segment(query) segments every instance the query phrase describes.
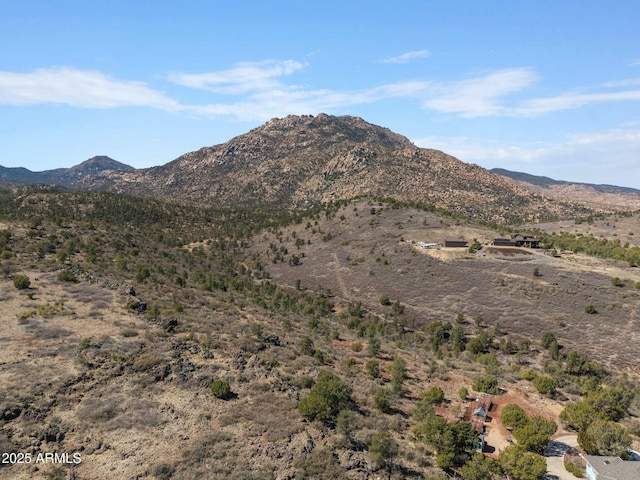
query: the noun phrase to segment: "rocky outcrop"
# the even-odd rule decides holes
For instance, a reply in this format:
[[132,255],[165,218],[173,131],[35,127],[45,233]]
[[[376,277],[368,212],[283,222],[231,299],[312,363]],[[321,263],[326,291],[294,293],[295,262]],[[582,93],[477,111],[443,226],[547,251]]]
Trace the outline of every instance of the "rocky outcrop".
[[406,138],[356,117],[346,116],[337,117],[321,114],[317,116],[288,116],[282,119],[274,119],[259,127],[224,144],[205,148],[184,155],[164,166],[130,172],[106,171],[81,181],[76,185],[89,189],[107,189],[127,193],[151,195],[230,206],[268,206],[280,208],[302,208],[325,202],[365,195],[394,198],[401,201],[425,203],[487,221],[507,222],[575,215],[584,211],[580,205],[550,200],[533,189],[475,165],[466,164],[440,151],[416,147]]

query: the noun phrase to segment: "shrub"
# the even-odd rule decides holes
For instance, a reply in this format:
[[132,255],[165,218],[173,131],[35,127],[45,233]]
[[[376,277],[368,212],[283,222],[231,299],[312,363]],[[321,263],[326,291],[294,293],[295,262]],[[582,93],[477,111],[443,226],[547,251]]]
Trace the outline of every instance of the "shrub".
[[376,409],[382,413],[390,413],[392,409],[391,410],[391,405],[393,398],[393,393],[388,389],[380,386],[374,395],[373,402]]
[[584,311],[588,314],[596,314],[597,312],[597,311],[593,304],[588,304],[584,306]]
[[458,391],[459,398],[463,401],[467,401],[466,400],[469,394],[468,389],[464,386],[462,386]]
[[526,425],[528,421],[528,417],[524,410],[520,406],[516,404],[508,404],[503,408],[502,415],[502,422],[505,427],[509,429],[521,428]]
[[57,276],[58,280],[72,283],[76,283],[79,281],[78,280],[74,273],[68,270],[62,270]]
[[378,378],[380,375],[380,366],[378,361],[374,359],[372,359],[367,362],[365,366],[365,371],[366,369],[367,374],[373,378]]
[[420,395],[421,399],[422,400],[433,405],[439,405],[443,403],[445,399],[445,395],[443,389],[437,386],[434,386]]
[[317,394],[310,394],[310,395],[300,400],[298,407],[300,414],[305,418],[309,420],[326,420],[330,418],[331,412],[326,398]]
[[388,431],[382,431],[373,435],[371,439],[371,443],[369,447],[369,451],[376,466],[381,467],[388,466],[389,462],[398,454],[398,445]]
[[476,392],[482,392],[490,394],[495,395],[499,394],[498,383],[496,377],[492,375],[487,375],[478,377],[474,381],[472,387]]
[[315,352],[313,340],[307,336],[303,336],[297,343],[297,345],[300,350],[302,354],[306,355],[313,356],[314,352]]
[[564,465],[565,469],[576,477],[579,478],[583,478],[585,473],[581,468],[570,462],[565,462]]
[[166,480],[170,479],[173,475],[174,471],[174,467],[164,463],[160,463],[162,464],[157,464],[152,467],[151,471],[151,475],[158,479],[162,480]]
[[396,357],[392,363],[390,369],[392,379],[391,383],[395,392],[400,392],[405,379],[407,378],[406,363],[402,357]]
[[298,406],[300,413],[309,420],[315,420],[328,421],[334,419],[341,410],[350,408],[353,404],[351,399],[352,389],[338,377],[327,371],[322,370],[318,375],[315,385],[311,388],[310,395],[302,399]]
[[13,283],[15,288],[19,290],[28,289],[30,286],[31,282],[28,276],[24,275],[15,275],[13,279]]
[[212,394],[217,398],[225,400],[229,398],[231,392],[229,382],[220,379],[213,382],[210,388]]
[[615,277],[611,279],[611,284],[616,287],[622,287],[624,286],[624,282],[618,277]]
[[534,386],[541,394],[549,397],[554,395],[556,391],[556,381],[552,377],[546,376],[537,376],[533,381]]
[[553,343],[554,342],[558,343],[557,342],[555,335],[551,332],[545,332],[542,337],[541,342],[542,347],[548,350]]

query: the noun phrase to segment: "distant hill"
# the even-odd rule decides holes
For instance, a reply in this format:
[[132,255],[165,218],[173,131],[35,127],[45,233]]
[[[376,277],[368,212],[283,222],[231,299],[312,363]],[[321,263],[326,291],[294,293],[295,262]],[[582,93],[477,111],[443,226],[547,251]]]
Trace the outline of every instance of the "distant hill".
[[494,168],[489,171],[497,174],[511,178],[515,180],[528,183],[545,188],[549,188],[558,185],[578,185],[588,187],[600,192],[607,193],[622,194],[627,193],[640,195],[640,190],[627,187],[623,187],[605,184],[594,184],[557,180],[544,176],[538,176],[520,172],[516,172],[499,168]]
[[73,189],[109,191],[189,202],[227,206],[263,206],[275,208],[305,208],[326,202],[367,196],[391,198],[400,201],[427,204],[482,220],[500,223],[529,222],[587,215],[595,211],[640,208],[640,195],[632,189],[602,185],[590,186],[497,169],[492,172],[476,165],[465,163],[441,151],[417,147],[405,137],[357,117],[320,114],[276,118],[223,144],[203,148],[183,155],[165,165],[138,170],[106,157],[95,157],[71,168],[34,172],[21,168],[0,168],[0,183],[36,183],[53,184]]
[[631,188],[604,184],[594,184],[557,180],[544,176],[537,176],[525,173],[511,171],[495,167],[491,172],[521,182],[537,187],[538,191],[548,196],[559,199],[578,201],[593,205],[609,205],[613,207],[640,208],[640,190]]
[[53,184],[63,186],[70,186],[87,176],[91,175],[95,175],[105,171],[118,171],[122,172],[136,170],[132,167],[124,164],[105,156],[96,156],[70,168],[62,168],[38,172],[34,172],[22,167],[9,168],[0,166],[0,183],[9,184]]
[[475,165],[467,164],[438,150],[418,148],[405,137],[356,117],[320,115],[314,116],[289,116],[271,121],[223,144],[205,148],[186,154],[163,166],[127,172],[107,171],[85,178],[75,185],[80,188],[156,196],[221,205],[264,205],[282,208],[304,207],[330,201],[365,195],[388,197],[403,201],[426,203],[484,220],[501,222],[539,219],[574,215],[584,211],[581,206],[567,202],[551,202],[534,190]]

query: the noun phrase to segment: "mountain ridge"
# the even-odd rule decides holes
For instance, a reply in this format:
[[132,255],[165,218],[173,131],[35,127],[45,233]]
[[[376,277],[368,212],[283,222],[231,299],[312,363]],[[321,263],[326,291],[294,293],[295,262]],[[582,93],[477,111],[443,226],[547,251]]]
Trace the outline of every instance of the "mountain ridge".
[[[24,183],[54,183],[65,187],[83,190],[101,190],[211,205],[284,208],[304,208],[332,201],[368,196],[426,204],[479,220],[503,224],[566,218],[619,209],[640,208],[640,196],[626,193],[600,192],[568,182],[543,187],[519,178],[512,178],[457,159],[441,151],[416,146],[409,139],[386,128],[369,123],[359,117],[318,114],[274,118],[264,124],[221,144],[207,146],[185,154],[163,165],[142,169],[135,169],[106,157],[94,157],[75,167],[36,173],[20,170]],[[0,182],[8,176],[0,169]],[[558,182],[548,178],[547,184]]]
[[67,187],[72,185],[88,175],[95,175],[107,170],[124,171],[134,171],[134,167],[124,164],[104,155],[96,156],[84,161],[79,164],[69,168],[60,168],[41,171],[32,171],[23,167],[6,167],[0,166],[0,182],[6,183],[29,184],[39,183],[46,184],[54,184]]
[[490,171],[515,181],[529,185],[542,194],[557,199],[572,199],[587,205],[597,206],[605,204],[618,209],[640,209],[640,190],[627,187],[603,184],[595,184],[557,180],[544,176],[538,176],[520,172],[516,172],[498,168],[490,169]]
[[640,195],[640,189],[607,184],[595,184],[583,182],[576,182],[564,180],[559,180],[544,176],[533,175],[528,173],[513,171],[501,168],[492,168],[490,171],[497,174],[508,177],[514,180],[526,182],[539,187],[548,188],[555,185],[576,185],[590,187],[598,191],[605,193],[628,193]]
[[417,147],[405,137],[386,128],[371,124],[358,117],[320,114],[316,116],[290,116],[273,119],[263,125],[223,143],[185,154],[164,165],[131,172],[106,171],[78,182],[77,187],[92,190],[110,190],[121,193],[167,197],[182,200],[233,206],[265,205],[281,208],[299,208],[366,195],[428,204],[482,220],[501,223],[525,220],[529,221],[585,213],[583,207],[565,202],[552,202],[539,193],[476,165],[465,163],[441,151]]

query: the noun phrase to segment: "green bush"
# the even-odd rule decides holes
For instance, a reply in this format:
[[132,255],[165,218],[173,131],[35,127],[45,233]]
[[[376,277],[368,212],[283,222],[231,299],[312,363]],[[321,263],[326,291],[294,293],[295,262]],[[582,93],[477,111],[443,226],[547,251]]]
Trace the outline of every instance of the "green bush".
[[391,435],[388,431],[382,431],[373,435],[371,439],[371,443],[369,447],[369,451],[376,466],[381,467],[388,466],[390,462],[398,453],[398,445]]
[[15,288],[19,290],[28,289],[30,286],[31,282],[28,276],[24,275],[15,275],[13,279],[13,283]]
[[482,392],[490,394],[495,395],[499,394],[498,382],[495,376],[491,375],[477,377],[474,381],[472,387],[476,392]]
[[373,378],[378,378],[380,375],[380,365],[378,361],[374,359],[372,359],[367,362],[365,366],[365,371],[366,369],[367,374]]
[[505,427],[509,429],[513,429],[520,428],[526,425],[528,421],[528,417],[524,410],[520,406],[516,404],[508,404],[503,408],[502,415],[502,423]]
[[597,312],[597,311],[593,304],[588,304],[584,306],[584,311],[588,314],[596,314]]
[[550,397],[554,395],[556,391],[556,381],[552,377],[546,376],[538,376],[533,380],[533,384],[536,389],[543,395]]
[[394,396],[392,391],[384,387],[380,387],[374,395],[373,402],[376,409],[382,413],[390,413],[392,409],[391,404]]
[[329,421],[335,418],[341,409],[349,409],[352,405],[352,398],[351,400],[352,389],[338,377],[327,371],[322,370],[318,375],[315,385],[311,388],[309,396],[302,399],[299,403],[298,408],[300,412],[306,419],[311,420]]
[[625,285],[623,281],[618,277],[614,277],[612,278],[611,279],[611,284],[614,286],[618,287],[622,287]]
[[79,281],[78,280],[74,273],[68,270],[62,270],[57,276],[58,280],[72,283],[76,283]]
[[220,379],[213,382],[210,388],[212,394],[217,398],[225,400],[228,399],[231,393],[230,386],[228,382]]
[[298,407],[300,414],[305,418],[309,420],[328,420],[331,416],[331,412],[326,398],[317,394],[310,394],[310,395],[300,400]]
[[434,386],[420,395],[421,401],[434,405],[439,405],[443,403],[445,399],[445,395],[443,389],[437,386]]

